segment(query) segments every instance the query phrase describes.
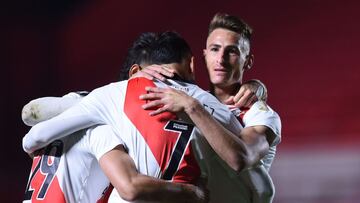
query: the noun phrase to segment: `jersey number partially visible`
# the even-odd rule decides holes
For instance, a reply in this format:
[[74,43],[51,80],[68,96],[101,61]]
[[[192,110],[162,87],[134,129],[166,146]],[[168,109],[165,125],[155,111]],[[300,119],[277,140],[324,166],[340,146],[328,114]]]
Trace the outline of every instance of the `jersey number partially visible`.
[[[49,188],[52,182],[59,165],[60,160],[63,150],[63,142],[59,140],[55,141],[45,148],[45,152],[44,153],[40,158],[40,159],[32,172],[31,172],[24,196],[24,200],[31,200],[34,192],[36,188],[32,188],[31,186],[33,182],[36,182],[40,180],[37,180],[43,177],[39,175],[41,174],[36,175],[40,168],[40,173],[45,176],[44,180],[42,182],[41,186],[39,187],[39,191],[37,196],[36,199],[44,199]],[[35,175],[37,177],[34,179]]]
[[188,123],[185,123],[173,120],[170,120],[164,128],[166,130],[175,132],[180,133],[176,144],[170,159],[167,167],[163,175],[162,179],[167,180],[172,180],[173,177],[178,168],[184,154],[187,146],[189,143],[192,132],[194,128],[194,126]]

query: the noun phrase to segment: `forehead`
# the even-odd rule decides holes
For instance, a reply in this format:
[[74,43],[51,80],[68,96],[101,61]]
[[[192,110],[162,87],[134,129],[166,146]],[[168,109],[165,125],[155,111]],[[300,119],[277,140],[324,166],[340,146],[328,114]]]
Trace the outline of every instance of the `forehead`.
[[239,46],[242,39],[241,35],[235,32],[225,29],[221,28],[217,28],[211,32],[207,39],[207,43],[206,45],[207,47],[212,45],[229,46],[229,45],[234,46]]

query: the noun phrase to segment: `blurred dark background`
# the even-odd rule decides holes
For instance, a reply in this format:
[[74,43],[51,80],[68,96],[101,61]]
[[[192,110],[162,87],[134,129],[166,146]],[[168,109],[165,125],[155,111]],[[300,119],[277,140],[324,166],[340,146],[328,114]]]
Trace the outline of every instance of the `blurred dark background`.
[[2,111],[1,122],[2,142],[1,153],[5,158],[1,168],[0,202],[21,202],[31,165],[31,159],[22,151],[21,140],[29,128],[21,122],[21,110],[23,105],[35,98],[45,96],[60,96],[70,91],[79,90],[90,90],[116,80],[127,49],[135,38],[142,32],[174,30],[180,33],[190,44],[196,58],[196,77],[199,85],[206,90],[208,85],[207,73],[205,69],[202,54],[207,34],[207,27],[211,18],[216,12],[221,11],[240,16],[254,28],[252,47],[255,58],[254,67],[245,74],[245,79],[257,78],[265,82],[269,91],[269,103],[281,116],[283,125],[282,142],[278,148],[278,155],[271,171],[277,191],[275,202],[336,202],[347,203],[358,202],[360,183],[360,109],[356,102],[360,97],[359,85],[360,77],[359,63],[360,29],[360,1],[315,0],[293,1],[280,0],[276,1],[253,1],[233,0],[211,1],[194,1],[186,0],[175,2],[161,0],[155,1],[131,1],[127,2],[115,0],[102,1],[67,0],[57,1],[35,0],[15,0],[0,3],[0,27],[1,103]]

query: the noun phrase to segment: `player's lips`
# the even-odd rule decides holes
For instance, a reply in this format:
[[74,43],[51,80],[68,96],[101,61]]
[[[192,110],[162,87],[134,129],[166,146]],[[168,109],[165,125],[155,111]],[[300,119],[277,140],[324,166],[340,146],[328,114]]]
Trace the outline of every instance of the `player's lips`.
[[228,70],[224,68],[215,68],[214,71],[217,75],[222,75],[228,73]]

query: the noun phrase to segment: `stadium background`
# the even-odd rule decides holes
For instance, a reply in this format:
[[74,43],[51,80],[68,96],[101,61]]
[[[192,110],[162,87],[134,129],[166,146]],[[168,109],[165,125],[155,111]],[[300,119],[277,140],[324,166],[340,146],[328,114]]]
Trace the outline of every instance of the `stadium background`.
[[21,107],[32,99],[46,95],[58,96],[74,90],[89,90],[116,80],[126,51],[131,43],[141,32],[173,30],[178,31],[190,43],[196,58],[196,78],[201,87],[206,88],[208,83],[207,76],[202,57],[202,53],[205,43],[208,22],[216,11],[222,11],[241,16],[254,28],[252,48],[255,58],[255,66],[245,74],[245,79],[258,78],[265,82],[269,91],[269,104],[281,115],[283,127],[283,138],[278,150],[278,154],[271,171],[276,187],[276,203],[294,202],[305,203],[354,203],[359,201],[360,175],[360,109],[357,102],[360,98],[359,84],[360,78],[359,46],[360,26],[359,1],[312,0],[296,1],[254,1],[232,0],[214,1],[127,1],[64,0],[60,1],[32,0],[16,0],[3,2],[0,8],[1,80],[1,112],[2,154],[0,194],[0,202],[20,202],[24,191],[31,162],[21,148],[21,139],[28,129],[20,120]]

